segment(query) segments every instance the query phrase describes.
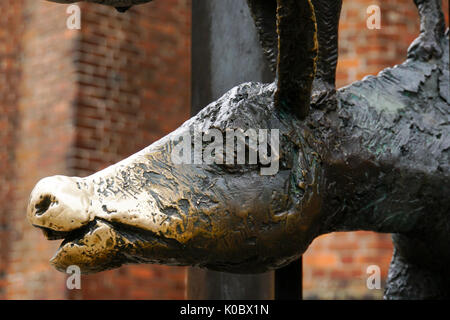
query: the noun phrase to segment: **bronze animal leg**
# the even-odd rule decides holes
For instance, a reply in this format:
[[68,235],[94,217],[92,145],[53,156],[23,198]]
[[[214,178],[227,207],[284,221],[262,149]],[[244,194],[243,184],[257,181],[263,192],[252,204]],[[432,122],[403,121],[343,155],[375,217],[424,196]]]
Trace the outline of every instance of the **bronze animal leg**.
[[411,45],[408,50],[408,58],[413,58],[427,61],[432,58],[439,58],[442,54],[442,50],[438,40],[444,35],[445,29],[445,22],[443,13],[441,7],[441,0],[414,0],[419,12],[420,20],[420,35]]

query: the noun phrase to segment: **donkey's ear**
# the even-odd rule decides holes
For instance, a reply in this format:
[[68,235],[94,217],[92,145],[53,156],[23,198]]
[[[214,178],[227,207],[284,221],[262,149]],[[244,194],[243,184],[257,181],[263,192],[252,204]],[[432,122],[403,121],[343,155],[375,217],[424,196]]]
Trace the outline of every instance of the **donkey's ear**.
[[277,0],[247,0],[248,5],[257,30],[258,31],[260,43],[264,54],[269,63],[269,67],[275,77],[277,68],[278,46],[277,21],[276,17],[277,9]]
[[296,115],[298,118],[303,119],[308,115],[312,85],[315,75],[318,50],[317,29],[314,9],[311,0],[277,0],[277,22],[278,44],[277,75],[277,90],[275,94],[275,104],[276,108],[286,110]]

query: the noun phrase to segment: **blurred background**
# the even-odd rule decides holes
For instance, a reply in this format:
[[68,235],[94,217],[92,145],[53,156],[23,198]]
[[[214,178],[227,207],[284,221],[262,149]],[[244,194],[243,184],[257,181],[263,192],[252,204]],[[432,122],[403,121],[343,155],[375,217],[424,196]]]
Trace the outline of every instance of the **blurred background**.
[[[190,115],[190,66],[191,0],[161,0],[133,8],[124,15],[101,5],[81,4],[81,30],[69,30],[66,26],[68,6],[36,0],[0,0],[0,299],[185,299],[185,268],[153,265],[131,265],[115,270],[82,277],[82,290],[67,290],[66,275],[55,270],[47,263],[60,243],[46,241],[41,232],[29,225],[25,217],[26,204],[31,190],[39,179],[54,174],[86,176],[122,159],[150,144],[182,124]],[[381,299],[392,251],[391,235],[367,232],[331,233],[317,238],[304,256],[303,278],[304,299]],[[340,24],[340,54],[337,73],[337,86],[341,87],[388,67],[403,62],[409,45],[419,33],[419,19],[413,0],[346,0],[343,6]],[[366,284],[368,265],[379,265],[382,277],[382,290],[368,290]],[[367,7],[375,4],[381,8],[381,30],[366,28]],[[448,0],[443,0],[443,7],[448,25]]]

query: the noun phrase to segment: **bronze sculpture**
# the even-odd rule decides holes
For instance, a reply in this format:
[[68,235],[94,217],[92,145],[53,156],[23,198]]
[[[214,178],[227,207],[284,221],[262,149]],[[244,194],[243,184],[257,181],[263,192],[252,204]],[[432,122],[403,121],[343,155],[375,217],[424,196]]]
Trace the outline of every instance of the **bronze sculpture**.
[[[311,1],[278,0],[278,39],[276,67],[277,81],[272,84],[246,83],[234,88],[217,101],[212,103],[174,132],[128,159],[86,178],[51,177],[38,183],[31,195],[27,215],[32,224],[43,229],[48,239],[65,239],[52,261],[56,268],[63,270],[72,263],[80,266],[84,272],[94,272],[117,267],[124,263],[161,263],[173,265],[192,265],[230,272],[260,272],[283,266],[303,253],[314,238],[321,234],[336,231],[368,230],[393,233],[395,248],[386,293],[386,298],[435,298],[450,297],[450,287],[446,265],[449,261],[449,191],[450,113],[448,31],[445,37],[442,13],[437,1],[418,1],[422,22],[422,34],[411,47],[408,61],[335,92],[333,76],[327,75],[320,80],[333,80],[332,86],[314,85],[314,74],[323,75],[328,65],[321,51],[336,49],[322,45],[326,35],[321,34],[321,11],[314,12]],[[223,132],[229,129],[278,129],[280,133],[279,170],[276,175],[260,175],[261,163],[251,165],[195,164],[174,164],[170,156],[178,136],[192,132],[195,127],[204,132],[213,128]],[[273,62],[274,29],[270,19],[274,6],[260,7],[258,1],[248,1],[260,30],[264,50]],[[292,28],[299,22],[292,18],[300,14],[305,17],[303,34]],[[113,6],[126,6],[146,1],[110,1]],[[308,114],[311,87],[314,101]],[[337,32],[337,20],[329,27]],[[317,16],[318,33],[314,22]]]

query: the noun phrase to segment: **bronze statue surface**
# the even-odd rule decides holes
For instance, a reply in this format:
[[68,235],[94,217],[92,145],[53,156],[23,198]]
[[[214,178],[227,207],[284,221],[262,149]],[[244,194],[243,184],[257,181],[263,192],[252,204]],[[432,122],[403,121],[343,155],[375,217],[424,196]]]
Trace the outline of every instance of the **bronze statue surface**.
[[[335,231],[369,230],[393,234],[395,248],[386,293],[386,298],[435,298],[450,297],[450,279],[447,265],[450,261],[450,135],[449,38],[444,33],[442,14],[437,1],[417,1],[422,22],[421,35],[411,46],[408,59],[402,64],[388,69],[338,90],[334,90],[334,75],[325,74],[328,60],[320,51],[337,52],[335,48],[328,48],[326,42],[336,42],[337,33],[327,41],[321,31],[321,12],[313,8],[323,8],[321,1],[305,1],[277,0],[277,41],[276,80],[273,84],[245,83],[232,89],[170,134],[134,155],[112,166],[85,178],[56,176],[42,179],[31,193],[27,215],[30,222],[43,230],[48,239],[65,239],[50,263],[63,272],[69,265],[79,265],[85,274],[115,268],[127,263],[155,263],[198,266],[222,271],[242,273],[262,272],[283,266],[301,256],[316,236]],[[196,132],[248,130],[279,132],[279,150],[271,155],[277,159],[278,169],[275,174],[261,174],[267,163],[244,164],[202,163],[176,164],[172,156],[182,136],[197,139]],[[274,61],[274,32],[270,11],[275,7],[248,0],[261,34],[261,42],[270,61]],[[122,7],[147,1],[92,1]],[[246,154],[255,146],[245,139]],[[337,32],[336,18],[329,27]],[[292,18],[299,15],[307,17],[300,22]],[[235,150],[223,156],[235,156]],[[333,9],[340,10],[340,3]]]

